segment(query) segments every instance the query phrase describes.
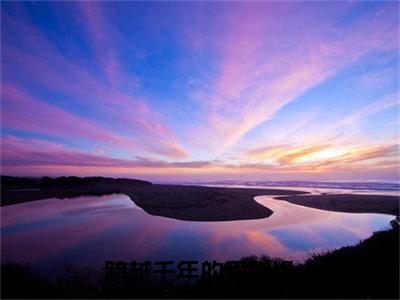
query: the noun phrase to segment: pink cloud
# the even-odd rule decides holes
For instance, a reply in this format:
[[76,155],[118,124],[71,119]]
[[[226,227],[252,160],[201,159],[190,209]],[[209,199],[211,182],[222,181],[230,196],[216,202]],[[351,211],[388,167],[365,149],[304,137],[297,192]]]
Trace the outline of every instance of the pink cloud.
[[[386,15],[390,13],[391,7],[385,7],[377,11],[374,16],[357,20],[346,26],[338,27],[335,20],[323,15],[315,14],[316,7],[302,11],[300,19],[291,20],[290,25],[282,25],[281,18],[285,15],[296,16],[295,9],[301,9],[294,5],[275,11],[274,6],[267,11],[265,3],[245,4],[223,15],[226,27],[231,29],[226,32],[217,32],[220,38],[218,45],[221,58],[219,70],[213,89],[209,96],[203,93],[209,124],[202,128],[203,133],[199,138],[211,136],[220,153],[230,149],[243,136],[264,122],[272,118],[277,111],[304,93],[342,70],[366,54],[378,50],[389,50],[398,47],[396,29],[390,27],[391,22],[385,22]],[[298,23],[300,29],[293,28],[293,23]]]
[[12,136],[6,136],[2,138],[1,151],[2,165],[4,174],[12,174],[17,171],[28,166],[38,168],[42,174],[46,174],[46,170],[53,171],[55,167],[62,171],[64,167],[75,167],[85,169],[85,167],[93,167],[106,170],[112,173],[115,170],[129,172],[133,172],[138,169],[172,169],[176,168],[183,169],[188,169],[203,168],[211,165],[211,162],[202,162],[198,161],[186,162],[169,162],[154,160],[138,157],[135,159],[125,159],[109,157],[97,151],[91,153],[68,148],[58,143],[35,139],[29,139]]
[[121,74],[121,67],[115,49],[112,48],[113,40],[108,37],[112,36],[116,38],[106,29],[104,17],[102,11],[101,3],[95,2],[84,1],[79,3],[79,7],[89,36],[92,41],[93,46],[92,48],[98,61],[110,84],[114,85],[126,77]]
[[[3,50],[5,62],[2,66],[3,80],[10,78],[15,74],[21,73],[30,75],[28,80],[32,83],[79,100],[85,105],[91,107],[93,114],[97,118],[112,124],[112,129],[121,132],[131,140],[135,139],[141,147],[161,156],[176,158],[185,158],[189,155],[178,142],[175,134],[169,126],[163,122],[162,115],[152,108],[145,100],[138,96],[126,93],[110,83],[105,83],[101,79],[90,73],[84,68],[84,64],[73,63],[58,52],[56,48],[34,27],[28,24],[10,20],[11,24],[19,30],[21,36],[27,37],[25,40],[27,52],[10,44],[5,43]],[[119,69],[117,78],[122,78],[128,81],[134,79],[124,75]],[[19,111],[9,118],[18,119],[19,114],[24,112],[23,106]],[[23,120],[16,120],[13,122],[23,122]],[[98,48],[104,48],[100,44]],[[128,146],[132,146],[131,141]]]
[[[138,157],[134,159],[127,159],[113,158],[97,152],[85,152],[67,148],[61,144],[35,139],[25,139],[12,136],[5,136],[2,140],[1,150],[2,160],[2,174],[17,175],[59,175],[63,174],[78,175],[83,175],[142,176],[146,176],[154,174],[167,176],[171,174],[175,176],[189,174],[198,176],[202,174],[208,177],[213,175],[218,176],[222,174],[240,176],[251,173],[250,177],[265,176],[267,170],[271,174],[287,177],[288,173],[297,174],[327,174],[344,173],[349,175],[361,172],[373,174],[377,172],[388,172],[385,174],[397,174],[398,168],[398,162],[394,159],[399,155],[398,147],[394,145],[366,146],[348,151],[333,158],[324,159],[315,161],[311,160],[298,163],[295,159],[324,152],[327,146],[318,146],[306,148],[279,150],[277,157],[279,164],[270,164],[261,162],[251,163],[237,163],[217,161],[166,162]],[[263,149],[255,149],[252,154],[259,155]]]
[[[121,144],[126,143],[126,140],[113,134],[102,128],[80,117],[65,111],[55,106],[35,99],[15,86],[3,83],[1,92],[3,100],[2,122],[2,126],[9,128],[20,130],[33,131],[57,136],[78,137],[105,143],[111,143]],[[130,146],[134,146],[134,142],[129,142]]]

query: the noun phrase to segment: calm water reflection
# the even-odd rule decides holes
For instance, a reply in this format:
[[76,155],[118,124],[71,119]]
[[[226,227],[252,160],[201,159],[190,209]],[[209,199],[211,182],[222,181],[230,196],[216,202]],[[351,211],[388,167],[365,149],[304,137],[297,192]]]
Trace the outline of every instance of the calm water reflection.
[[258,202],[270,208],[274,211],[271,217],[265,219],[221,222],[190,222],[149,215],[131,201],[127,196],[114,194],[100,197],[81,197],[61,200],[57,199],[50,199],[25,203],[1,208],[2,252],[2,262],[7,261],[28,262],[46,269],[57,268],[60,264],[69,263],[84,266],[101,266],[105,260],[181,260],[185,259],[206,260],[234,260],[244,256],[265,254],[270,256],[298,260],[304,259],[309,253],[354,244],[370,235],[373,231],[386,228],[393,217],[388,215],[339,213],[320,210],[299,206],[265,196],[255,198]]

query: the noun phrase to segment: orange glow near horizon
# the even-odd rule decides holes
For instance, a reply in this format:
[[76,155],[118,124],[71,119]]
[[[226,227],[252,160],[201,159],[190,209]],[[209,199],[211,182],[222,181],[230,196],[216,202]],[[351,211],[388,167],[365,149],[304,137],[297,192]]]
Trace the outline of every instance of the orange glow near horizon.
[[59,16],[60,3],[4,2],[2,6],[1,110],[1,173],[5,175],[55,176],[60,175],[99,175],[147,178],[162,181],[202,179],[297,180],[307,179],[364,180],[399,180],[399,49],[398,4],[393,2],[370,3],[362,2],[303,3],[299,2],[184,2],[151,4],[145,10],[140,2],[72,2],[61,4],[67,8],[65,15]]

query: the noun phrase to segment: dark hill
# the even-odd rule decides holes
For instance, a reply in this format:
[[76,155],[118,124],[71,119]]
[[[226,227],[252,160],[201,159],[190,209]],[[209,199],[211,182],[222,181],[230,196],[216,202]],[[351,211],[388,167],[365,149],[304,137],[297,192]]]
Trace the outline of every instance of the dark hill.
[[1,176],[1,190],[18,189],[47,188],[60,187],[67,187],[81,185],[102,183],[103,184],[115,184],[144,185],[151,185],[150,182],[134,179],[123,178],[119,178],[99,177],[100,176],[92,177],[86,177],[66,176],[51,178],[53,177],[21,177],[5,176]]

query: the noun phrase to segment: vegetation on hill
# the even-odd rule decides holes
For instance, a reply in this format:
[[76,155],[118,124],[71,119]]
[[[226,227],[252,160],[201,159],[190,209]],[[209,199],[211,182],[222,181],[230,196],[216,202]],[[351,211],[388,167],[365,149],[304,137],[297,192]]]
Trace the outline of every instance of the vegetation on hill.
[[355,246],[342,248],[328,253],[315,255],[305,262],[297,265],[287,265],[284,261],[270,259],[266,257],[248,257],[241,260],[253,266],[250,270],[226,273],[222,276],[218,276],[205,280],[201,279],[193,283],[183,282],[173,280],[161,281],[156,278],[145,280],[106,281],[102,273],[96,274],[65,268],[53,279],[47,279],[32,271],[29,266],[18,264],[4,264],[1,268],[1,298],[384,298],[399,299],[399,231],[397,225],[396,228],[386,231],[377,232],[371,237]]
[[7,189],[34,188],[41,188],[64,187],[74,186],[86,184],[110,183],[114,184],[117,183],[135,185],[150,185],[150,182],[135,179],[121,178],[114,178],[95,176],[97,177],[82,177],[70,176],[54,177],[54,178],[46,176],[44,177],[21,177],[5,176],[1,176],[1,188],[7,190]]

